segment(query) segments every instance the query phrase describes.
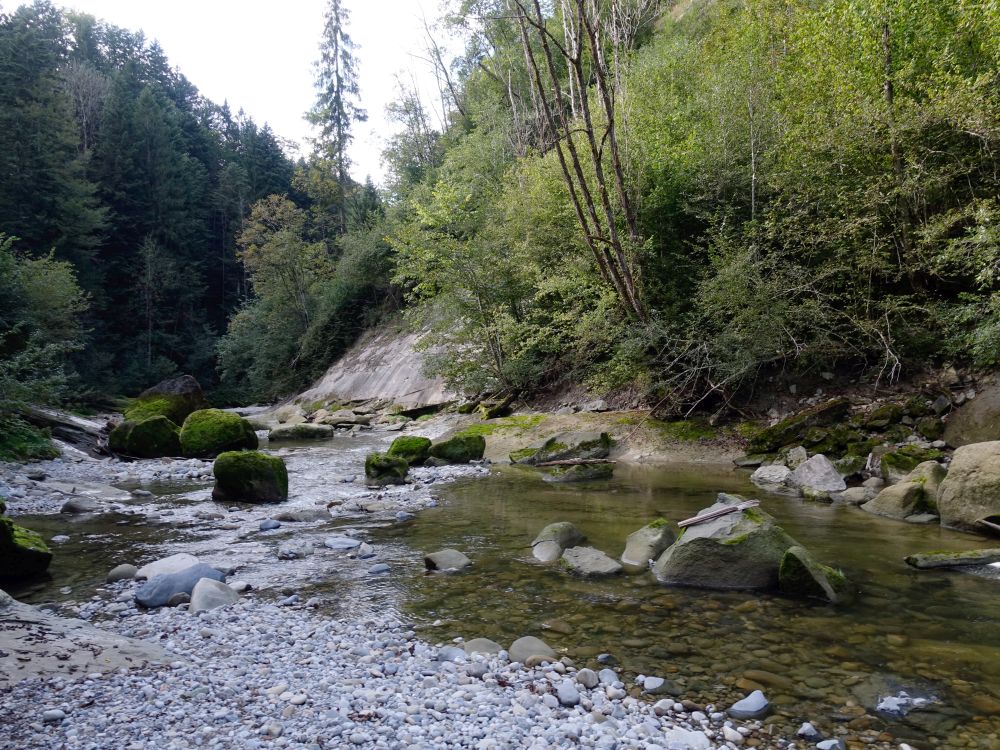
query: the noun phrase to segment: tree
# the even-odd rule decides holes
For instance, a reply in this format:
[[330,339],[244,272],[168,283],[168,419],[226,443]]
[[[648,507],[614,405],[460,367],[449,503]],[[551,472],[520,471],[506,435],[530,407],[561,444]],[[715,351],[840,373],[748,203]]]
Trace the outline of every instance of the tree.
[[314,144],[314,157],[334,183],[334,199],[337,218],[336,231],[341,234],[347,230],[347,195],[350,182],[348,149],[353,139],[352,125],[367,120],[366,112],[359,106],[359,90],[355,44],[347,33],[349,13],[340,0],[329,0],[320,50],[321,58],[317,65],[316,87],[318,91],[317,100],[308,115],[309,121],[320,129]]

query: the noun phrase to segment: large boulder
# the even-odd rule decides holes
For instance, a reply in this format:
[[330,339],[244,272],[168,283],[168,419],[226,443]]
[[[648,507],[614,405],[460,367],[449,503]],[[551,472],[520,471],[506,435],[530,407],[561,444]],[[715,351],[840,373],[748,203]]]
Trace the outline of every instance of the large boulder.
[[252,502],[275,502],[287,499],[288,493],[288,476],[284,461],[278,457],[255,451],[230,451],[218,456],[213,465],[215,484],[212,495],[213,499],[222,501]]
[[52,554],[40,535],[35,532],[14,524],[9,518],[0,516],[0,580],[17,580],[42,574],[47,570],[52,558]]
[[896,450],[883,453],[880,458],[880,468],[883,479],[890,484],[903,481],[907,475],[923,462],[940,460],[944,455],[940,450],[929,448],[921,448],[919,445],[904,445]]
[[532,543],[533,556],[541,562],[552,562],[559,559],[565,549],[582,543],[587,538],[570,522],[557,522],[548,525],[541,530]]
[[984,528],[978,521],[1000,516],[1000,440],[966,445],[957,449],[954,454],[947,475],[938,489],[937,503],[942,525],[968,531],[983,532]]
[[180,441],[182,454],[189,458],[207,458],[216,456],[227,451],[254,450],[259,446],[255,431],[249,422],[236,414],[218,409],[206,409],[193,412],[185,419],[180,431]]
[[326,424],[298,423],[282,425],[269,430],[268,440],[272,442],[287,440],[324,440],[335,436],[335,428]]
[[810,428],[834,425],[842,421],[847,415],[850,409],[850,402],[845,398],[835,398],[805,410],[762,430],[749,441],[748,453],[772,453],[785,446],[803,442]]
[[838,469],[822,454],[817,454],[805,461],[788,476],[786,481],[788,485],[804,491],[809,490],[822,493],[840,492],[848,488]]
[[196,557],[187,553],[178,553],[168,557],[159,559],[149,563],[139,568],[135,574],[135,578],[140,579],[151,579],[157,576],[175,573],[193,566],[199,564],[200,560]]
[[165,380],[140,394],[125,411],[125,420],[136,422],[153,417],[162,416],[167,418],[175,424],[181,424],[193,412],[207,408],[209,405],[196,379],[188,375],[184,375]]
[[485,451],[485,440],[484,436],[464,433],[460,433],[451,438],[432,445],[429,450],[430,456],[452,464],[464,464],[482,459]]
[[116,427],[109,436],[109,446],[113,452],[138,458],[155,458],[181,455],[181,448],[179,438],[179,427],[165,416],[156,416],[137,422],[127,421]]
[[136,602],[140,605],[147,608],[154,608],[166,606],[169,600],[177,594],[184,593],[190,595],[198,582],[205,577],[217,581],[224,581],[225,577],[221,571],[204,564],[200,563],[179,571],[155,576],[137,590],[134,597]]
[[197,581],[191,592],[190,611],[195,613],[227,606],[237,601],[239,597],[237,592],[223,581],[204,577]]
[[[788,479],[792,472],[790,468],[783,464],[760,465],[753,473],[750,478],[751,482],[758,487],[766,491],[776,492],[780,492],[788,489],[787,484]],[[806,461],[803,461],[798,464],[800,465]]]
[[368,454],[365,461],[365,475],[369,482],[382,486],[393,484],[404,484],[409,467],[407,461],[399,457],[376,453]]
[[841,572],[814,560],[808,551],[799,545],[788,549],[783,556],[779,568],[779,586],[782,592],[790,595],[822,599],[835,604],[843,603],[849,596],[849,588],[847,580]]
[[656,560],[674,541],[676,537],[665,519],[660,518],[627,536],[625,549],[620,558],[622,563],[629,566],[645,568],[651,560]]
[[569,432],[558,434],[511,453],[510,458],[511,462],[516,464],[533,465],[554,460],[576,460],[603,459],[609,455],[612,443],[610,436],[605,432]]
[[402,459],[410,466],[420,465],[429,457],[432,441],[426,437],[416,436],[401,436],[394,439],[387,452],[387,455]]
[[900,519],[913,515],[925,513],[937,513],[937,498],[940,486],[946,475],[944,467],[935,461],[929,461],[920,464],[909,473],[901,482],[884,488],[871,500],[861,506],[863,510],[878,515]]
[[585,577],[593,577],[613,575],[622,572],[622,565],[608,556],[603,552],[592,547],[578,547],[566,549],[561,558],[562,564],[572,573]]
[[[785,552],[797,544],[775,522],[771,516],[758,508],[749,508],[685,528],[681,535],[657,560],[652,569],[657,579],[668,584],[716,589],[775,589],[778,585],[778,573],[781,560]],[[721,493],[717,503],[699,514],[720,510],[743,501],[743,497]]]
[[968,401],[949,415],[945,428],[943,437],[947,444],[956,448],[972,444],[1000,440],[1000,383],[994,381],[978,384],[975,399]]

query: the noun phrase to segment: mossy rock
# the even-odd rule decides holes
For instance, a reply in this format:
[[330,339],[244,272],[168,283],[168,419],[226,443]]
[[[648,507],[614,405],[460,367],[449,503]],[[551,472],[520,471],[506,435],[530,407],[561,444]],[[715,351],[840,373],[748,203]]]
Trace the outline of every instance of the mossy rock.
[[429,450],[430,456],[453,464],[463,464],[482,459],[485,451],[485,438],[480,435],[470,435],[460,433],[451,438],[432,445]]
[[176,424],[182,424],[189,415],[196,411],[206,409],[209,405],[196,379],[188,375],[184,375],[165,380],[140,394],[126,410],[124,415],[126,421],[140,422],[146,419],[158,416],[166,417]]
[[131,431],[135,426],[136,422],[127,420],[117,425],[109,434],[108,441],[108,447],[113,453],[121,455],[127,455],[128,449],[128,438]]
[[906,400],[903,406],[904,413],[912,418],[917,419],[931,413],[931,409],[925,397],[919,395],[915,395]]
[[943,420],[938,417],[923,417],[916,422],[915,429],[922,436],[928,440],[933,441],[941,439],[944,433],[945,426]]
[[418,436],[400,436],[395,439],[390,446],[386,455],[403,459],[408,465],[413,466],[421,464],[427,459],[432,442],[429,438]]
[[844,420],[850,409],[850,402],[845,398],[835,398],[805,410],[762,430],[749,441],[748,453],[768,453],[776,451],[784,446],[802,442],[806,431],[813,427],[822,427],[837,424]]
[[370,482],[381,485],[398,484],[404,484],[409,466],[406,460],[400,457],[383,454],[375,452],[368,455],[365,462],[365,475]]
[[470,401],[459,404],[456,408],[456,412],[459,414],[472,414],[478,407],[480,403],[479,401]]
[[180,431],[180,443],[182,455],[189,458],[205,458],[215,456],[226,451],[253,450],[258,447],[257,437],[250,423],[236,414],[216,409],[206,409],[193,412],[185,419]]
[[537,453],[539,449],[535,447],[526,447],[514,451],[509,454],[509,458],[512,464],[525,463],[529,463],[531,458]]
[[215,485],[212,495],[214,500],[257,503],[264,502],[277,502],[288,498],[288,476],[286,466],[281,458],[257,451],[230,451],[219,454],[213,465],[213,473],[215,477]]
[[894,424],[898,423],[905,413],[905,406],[894,403],[887,403],[881,405],[868,414],[865,420],[864,425],[867,429],[879,431],[883,430]]
[[884,440],[890,443],[902,443],[909,439],[913,434],[913,430],[906,425],[900,424],[895,424],[886,429],[884,433]]
[[278,442],[284,440],[324,440],[333,437],[336,432],[334,427],[328,424],[298,423],[278,426],[269,431],[268,439],[272,442]]
[[779,568],[779,587],[782,592],[789,595],[820,599],[836,604],[842,603],[849,598],[849,584],[842,572],[815,561],[807,550],[800,546],[793,546],[784,553]]
[[830,458],[844,455],[848,450],[848,445],[865,441],[865,435],[858,431],[846,425],[834,425],[824,430],[825,434],[822,439],[813,443],[809,446],[809,455],[820,453]]
[[510,453],[511,463],[534,465],[549,461],[574,459],[572,460],[604,459],[609,455],[613,442],[607,432],[573,432],[558,434]]
[[564,483],[607,480],[613,476],[614,464],[608,463],[593,463],[591,464],[579,464],[571,466],[561,466],[544,469],[543,477],[546,481],[554,483]]
[[938,461],[945,455],[938,449],[925,449],[915,445],[908,445],[886,453],[881,456],[881,466],[883,477],[887,482],[898,482],[920,464],[929,461]]
[[135,424],[129,432],[127,440],[127,454],[141,458],[155,458],[167,456],[179,456],[181,452],[179,436],[179,429],[175,423],[163,416],[151,418]]
[[478,406],[478,410],[482,419],[487,420],[493,419],[510,415],[514,411],[509,402],[504,401],[502,402],[481,402]]
[[18,580],[42,574],[47,570],[52,558],[51,552],[39,534],[15,524],[8,518],[0,516],[0,580]]
[[846,456],[855,456],[864,458],[868,456],[879,443],[878,439],[869,438],[859,441],[850,443],[846,445]]

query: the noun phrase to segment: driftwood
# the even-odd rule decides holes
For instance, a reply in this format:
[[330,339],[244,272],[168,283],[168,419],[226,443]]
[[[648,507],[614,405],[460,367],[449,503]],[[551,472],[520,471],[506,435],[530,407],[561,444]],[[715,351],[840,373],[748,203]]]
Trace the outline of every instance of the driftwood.
[[678,527],[683,528],[705,522],[711,520],[736,512],[759,506],[759,501],[755,500],[748,500],[735,505],[729,506],[677,522]]
[[537,463],[536,467],[572,466],[579,465],[604,464],[615,464],[616,461],[605,459],[565,459],[563,460],[555,460]]

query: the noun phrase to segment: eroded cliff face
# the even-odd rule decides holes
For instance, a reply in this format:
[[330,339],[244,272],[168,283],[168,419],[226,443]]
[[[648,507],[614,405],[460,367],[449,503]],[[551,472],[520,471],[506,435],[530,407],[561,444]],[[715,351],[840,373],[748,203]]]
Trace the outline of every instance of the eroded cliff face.
[[299,402],[334,400],[344,402],[383,399],[405,407],[412,407],[442,403],[455,399],[456,395],[449,392],[441,378],[429,378],[422,374],[425,353],[415,350],[423,334],[402,331],[395,327],[381,327],[367,334],[342,357],[333,364],[319,381],[295,399]]

